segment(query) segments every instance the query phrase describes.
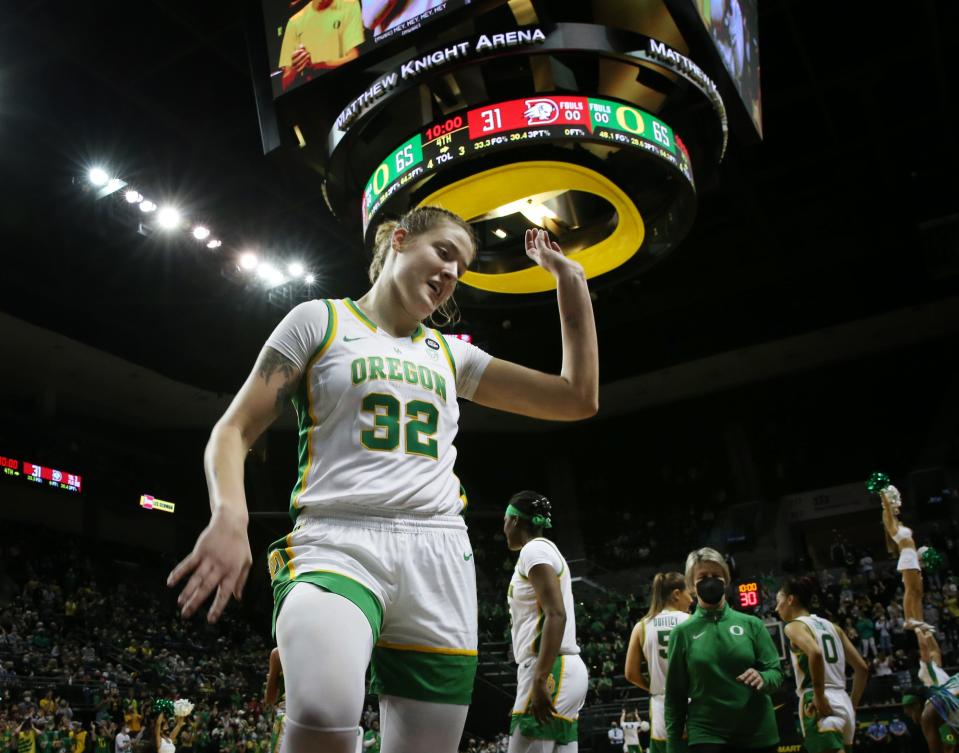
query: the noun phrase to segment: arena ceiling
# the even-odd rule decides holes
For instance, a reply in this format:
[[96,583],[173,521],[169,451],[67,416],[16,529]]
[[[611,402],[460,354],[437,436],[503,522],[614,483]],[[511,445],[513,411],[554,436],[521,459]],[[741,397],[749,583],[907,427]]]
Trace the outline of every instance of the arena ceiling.
[[[0,13],[0,244],[0,311],[200,390],[229,393],[243,380],[261,343],[282,314],[259,292],[238,288],[196,245],[140,235],[134,226],[101,212],[73,180],[94,162],[105,162],[157,193],[176,196],[189,212],[203,215],[230,243],[298,249],[319,278],[317,296],[360,295],[364,288],[364,264],[358,241],[336,225],[326,209],[315,174],[282,158],[263,157],[241,16],[229,4],[151,0],[133,4],[105,0],[97,3],[7,2]],[[718,181],[702,188],[698,220],[691,235],[673,256],[641,278],[597,294],[604,382],[616,381],[908,309],[935,304],[959,295],[956,106],[956,47],[947,35],[959,22],[956,4],[923,0],[894,15],[845,3],[765,0],[759,3],[765,141],[757,146],[734,140]],[[466,326],[497,355],[549,369],[558,366],[559,340],[554,307],[514,307],[467,312]],[[899,347],[911,330],[901,325],[888,347]],[[9,340],[3,358],[17,358],[16,339]],[[22,360],[25,369],[39,369],[36,358]]]

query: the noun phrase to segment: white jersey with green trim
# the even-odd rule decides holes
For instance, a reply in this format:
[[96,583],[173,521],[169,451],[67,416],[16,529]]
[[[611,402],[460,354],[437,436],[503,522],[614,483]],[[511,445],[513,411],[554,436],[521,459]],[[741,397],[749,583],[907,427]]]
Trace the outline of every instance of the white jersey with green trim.
[[[846,690],[845,654],[842,642],[836,628],[831,621],[815,615],[803,615],[794,620],[807,626],[819,645],[823,655],[825,669],[824,688]],[[807,656],[796,647],[790,645],[790,656],[796,679],[797,695],[802,697],[804,692],[812,689],[812,680]]]
[[624,721],[621,725],[624,735],[624,744],[628,746],[640,746],[639,732],[641,723],[637,721]]
[[392,337],[368,319],[350,299],[308,301],[291,310],[265,343],[291,361],[304,373],[293,397],[299,425],[299,473],[291,498],[291,517],[303,512],[439,515],[461,513],[466,497],[453,471],[456,454],[453,442],[457,432],[459,413],[457,397],[471,398],[491,357],[473,345],[421,326],[409,337]]
[[544,538],[536,538],[526,543],[521,550],[508,590],[508,602],[511,620],[511,633],[514,659],[517,664],[538,655],[541,641],[544,616],[533,587],[528,578],[529,571],[536,565],[547,564],[557,575],[567,617],[559,653],[563,655],[580,654],[580,649],[576,641],[575,614],[570,572],[567,563],[553,542]]
[[642,622],[644,631],[642,649],[649,671],[650,695],[664,695],[668,666],[668,644],[670,633],[673,629],[691,616],[688,612],[684,612],[667,608],[651,618],[644,618]]

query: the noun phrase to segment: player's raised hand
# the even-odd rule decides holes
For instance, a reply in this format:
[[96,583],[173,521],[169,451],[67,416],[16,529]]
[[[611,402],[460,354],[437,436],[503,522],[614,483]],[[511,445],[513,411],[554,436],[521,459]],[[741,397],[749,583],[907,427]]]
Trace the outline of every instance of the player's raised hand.
[[179,595],[178,602],[183,617],[191,617],[215,589],[216,595],[207,615],[208,622],[213,623],[218,620],[232,595],[239,601],[252,561],[252,557],[246,529],[247,519],[233,511],[222,507],[215,510],[209,524],[199,536],[192,552],[173,569],[167,580],[167,585],[172,588],[187,575],[193,573]]
[[527,255],[537,264],[555,276],[567,269],[581,269],[581,265],[574,261],[565,257],[558,243],[551,241],[547,231],[539,228],[527,230],[525,236],[525,247]]

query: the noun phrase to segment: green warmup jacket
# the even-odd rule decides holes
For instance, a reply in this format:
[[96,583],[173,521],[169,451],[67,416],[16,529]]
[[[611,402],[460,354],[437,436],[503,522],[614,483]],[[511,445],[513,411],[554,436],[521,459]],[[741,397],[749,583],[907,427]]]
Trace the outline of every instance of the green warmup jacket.
[[[688,744],[726,743],[745,748],[778,745],[779,737],[773,706],[768,694],[779,688],[783,679],[778,653],[764,624],[756,617],[736,612],[725,605],[719,609],[708,611],[699,606],[693,616],[673,629],[670,635],[668,654],[668,668],[665,692],[665,715],[668,753],[681,750],[684,727],[688,730]],[[755,669],[763,676],[764,686],[760,692],[735,679],[750,667]]]

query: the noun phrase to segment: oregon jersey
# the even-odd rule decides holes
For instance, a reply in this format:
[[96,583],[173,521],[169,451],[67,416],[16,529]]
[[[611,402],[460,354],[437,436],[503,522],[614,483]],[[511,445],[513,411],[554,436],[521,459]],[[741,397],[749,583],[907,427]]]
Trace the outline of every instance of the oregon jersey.
[[[846,686],[845,663],[845,656],[841,640],[835,627],[830,621],[814,615],[804,615],[795,619],[808,627],[819,644],[822,652],[825,666],[824,687],[845,690]],[[801,698],[804,691],[812,689],[812,680],[807,656],[791,645],[790,655],[796,679],[797,693]]]
[[462,490],[453,470],[456,454],[453,444],[460,415],[456,396],[471,397],[491,356],[462,340],[445,338],[437,332],[420,326],[408,337],[390,337],[369,320],[350,299],[310,301],[294,308],[265,343],[289,359],[303,372],[293,400],[299,423],[299,475],[291,497],[291,515],[294,519],[304,509],[357,513],[455,514],[463,510]]
[[538,602],[534,588],[528,579],[529,572],[535,565],[546,564],[552,568],[558,578],[567,617],[560,649],[562,655],[578,654],[580,650],[576,642],[575,615],[570,575],[568,565],[553,542],[543,538],[536,538],[526,543],[521,550],[508,590],[508,602],[511,620],[511,633],[514,659],[518,665],[530,658],[538,655],[545,616]]
[[665,691],[665,687],[668,664],[667,658],[669,635],[673,628],[690,617],[688,613],[670,609],[665,609],[654,617],[643,620],[644,636],[643,634],[642,650],[649,669],[649,683],[651,695],[662,695]]

